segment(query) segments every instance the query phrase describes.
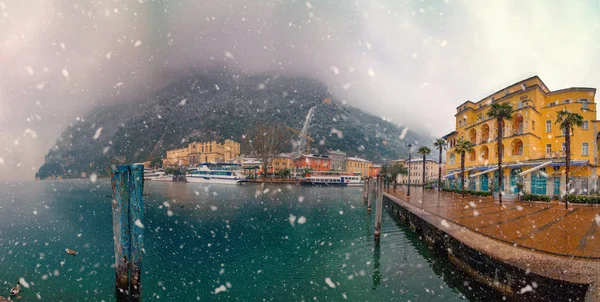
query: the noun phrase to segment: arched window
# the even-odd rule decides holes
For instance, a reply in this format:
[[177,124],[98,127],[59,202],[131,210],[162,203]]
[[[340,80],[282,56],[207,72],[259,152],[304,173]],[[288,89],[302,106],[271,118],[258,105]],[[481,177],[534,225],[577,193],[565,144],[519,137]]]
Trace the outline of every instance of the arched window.
[[477,144],[477,134],[475,129],[474,128],[469,131],[469,139],[472,144]]
[[481,148],[480,155],[481,159],[484,160],[488,160],[489,158],[489,150],[488,146],[484,146]]
[[511,155],[523,155],[523,143],[520,139],[516,139],[512,141],[511,146]]
[[484,124],[482,125],[481,134],[481,139],[482,143],[487,142],[490,138],[490,128],[488,124]]
[[456,162],[456,155],[453,153],[451,153],[450,156],[450,164],[455,164]]

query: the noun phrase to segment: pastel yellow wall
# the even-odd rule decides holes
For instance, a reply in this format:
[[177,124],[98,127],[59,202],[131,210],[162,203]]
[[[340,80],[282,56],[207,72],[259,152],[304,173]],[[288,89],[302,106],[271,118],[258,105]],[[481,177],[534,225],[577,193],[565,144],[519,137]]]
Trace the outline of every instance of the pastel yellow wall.
[[[475,144],[475,156],[467,155],[465,161],[465,167],[481,166],[497,164],[496,140],[497,128],[496,121],[488,118],[487,115],[492,103],[510,103],[514,110],[514,117],[512,121],[505,121],[504,134],[502,141],[504,148],[503,163],[516,163],[534,160],[563,158],[562,145],[564,138],[559,127],[555,122],[558,111],[564,109],[581,114],[588,125],[588,129],[575,128],[571,141],[571,150],[572,160],[589,160],[591,164],[597,164],[596,127],[596,116],[595,89],[589,88],[571,88],[550,92],[538,77],[534,77],[510,86],[495,93],[476,103],[468,102],[463,104],[457,108],[456,121],[456,134],[447,137],[449,147],[446,157],[447,169],[452,170],[460,168],[460,155],[454,153],[454,147],[459,138],[470,140]],[[584,142],[588,142],[588,155],[582,154],[582,146]],[[486,127],[490,127],[487,141],[483,139]],[[551,125],[550,131],[546,131],[546,121],[550,121]],[[551,145],[552,154],[546,152],[546,145]],[[588,100],[587,109],[584,108],[583,99]],[[522,143],[522,152],[512,152],[521,150],[517,147]],[[487,159],[483,156],[487,147],[488,153]],[[564,100],[571,100],[565,104]],[[522,119],[521,125],[517,122]]]
[[192,164],[196,164],[202,162],[213,162],[231,161],[240,156],[240,144],[232,140],[227,139],[223,144],[216,142],[218,141],[204,142],[193,142],[188,145],[189,159]]
[[347,159],[345,162],[345,171],[351,173],[362,173],[360,174],[366,177],[369,175],[369,171],[372,166],[372,163],[367,161],[362,161]]

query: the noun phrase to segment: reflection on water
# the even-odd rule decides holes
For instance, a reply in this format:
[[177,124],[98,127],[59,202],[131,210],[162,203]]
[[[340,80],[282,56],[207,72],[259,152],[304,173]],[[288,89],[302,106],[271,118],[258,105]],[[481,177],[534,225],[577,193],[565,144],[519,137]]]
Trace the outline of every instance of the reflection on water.
[[[463,282],[464,278],[445,261],[438,261],[415,235],[384,212],[380,246],[374,245],[372,213],[368,213],[359,188],[314,188],[290,186],[223,186],[199,184],[146,182],[145,194],[146,209],[143,287],[144,299],[165,301],[226,300],[252,301],[265,299],[278,301],[303,300],[335,301],[340,300],[400,301],[413,300],[464,300],[463,291],[471,300],[476,297]],[[42,300],[85,301],[112,301],[114,273],[110,184],[107,180],[92,183],[81,180],[39,181],[0,187],[0,283],[0,296],[5,296],[19,278],[24,278],[31,287],[22,293],[24,301]],[[80,253],[74,257],[65,253],[65,248],[75,249]]]

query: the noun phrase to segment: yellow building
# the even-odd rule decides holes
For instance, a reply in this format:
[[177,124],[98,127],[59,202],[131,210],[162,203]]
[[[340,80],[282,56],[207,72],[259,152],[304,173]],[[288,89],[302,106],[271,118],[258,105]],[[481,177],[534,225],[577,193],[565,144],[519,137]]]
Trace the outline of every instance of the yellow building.
[[232,140],[226,139],[223,145],[217,141],[205,142],[193,142],[188,145],[189,152],[188,156],[190,165],[207,162],[210,163],[229,162],[240,155],[240,144]]
[[163,161],[163,165],[167,167],[184,166],[193,165],[206,162],[210,163],[229,162],[240,156],[240,144],[232,140],[226,139],[223,145],[217,141],[205,142],[192,142],[185,148],[170,150],[167,151],[167,157]]
[[179,149],[167,150],[167,156],[163,161],[163,165],[164,167],[168,167],[185,166],[189,165],[188,154],[189,156],[189,149],[187,148],[183,148]]
[[279,155],[275,157],[272,161],[272,173],[276,174],[280,171],[287,169],[291,171],[295,169],[295,163],[291,155],[285,154],[279,154]]
[[[538,76],[534,76],[504,88],[476,102],[468,101],[457,107],[456,120],[456,130],[444,136],[449,146],[446,156],[448,183],[452,186],[460,186],[452,179],[458,179],[460,167],[460,155],[454,153],[457,142],[460,138],[471,141],[475,146],[473,151],[465,157],[466,181],[469,189],[486,191],[493,188],[497,192],[497,171],[492,170],[498,161],[496,137],[497,133],[496,119],[489,119],[487,114],[493,103],[509,103],[514,109],[513,118],[504,122],[502,143],[504,188],[506,194],[516,192],[516,182],[524,182],[524,192],[537,194],[560,195],[565,194],[565,170],[564,135],[559,126],[555,124],[557,112],[564,109],[582,115],[584,120],[584,127],[574,129],[571,141],[571,187],[578,194],[597,192],[598,138],[598,121],[596,121],[596,105],[594,100],[596,89],[576,87],[550,91]],[[531,173],[526,170],[536,168]],[[518,175],[522,172],[528,172],[523,175]]]
[[353,157],[348,157],[345,161],[345,170],[346,172],[355,173],[362,173],[360,174],[364,177],[368,177],[369,176],[369,172],[372,165],[373,164],[369,161],[361,158]]
[[[391,164],[399,164],[405,167],[410,175],[410,183],[420,185],[422,184],[423,170],[423,158],[414,158],[409,161],[405,159],[393,160],[392,159]],[[440,163],[434,160],[430,159],[426,159],[425,164],[425,173],[426,183],[437,181],[439,172]],[[397,179],[398,183],[407,184],[408,182],[408,175],[398,174]]]

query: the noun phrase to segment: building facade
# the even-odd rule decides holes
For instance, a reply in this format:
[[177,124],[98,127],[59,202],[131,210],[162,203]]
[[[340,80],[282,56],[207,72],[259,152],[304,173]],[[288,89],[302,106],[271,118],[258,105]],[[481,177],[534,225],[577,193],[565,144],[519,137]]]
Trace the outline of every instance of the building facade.
[[[434,160],[428,159],[425,160],[425,170],[423,170],[423,158],[416,158],[409,161],[404,159],[394,160],[393,159],[392,164],[399,164],[404,166],[407,170],[410,175],[410,184],[422,185],[423,172],[425,173],[426,183],[436,182],[438,178],[440,163]],[[397,179],[398,183],[404,184],[408,184],[408,174],[406,175],[398,175]]]
[[300,170],[307,168],[313,171],[331,171],[331,166],[330,159],[326,156],[310,154],[302,154],[296,161],[296,167]]
[[363,177],[367,177],[371,174],[369,173],[372,166],[372,163],[369,161],[361,158],[355,157],[348,157],[345,162],[345,171],[351,173],[360,173]]
[[167,151],[167,156],[163,161],[163,167],[172,167],[185,166],[189,165],[189,160],[188,158],[189,154],[189,150],[186,146],[186,148],[175,149]]
[[345,167],[344,163],[348,155],[344,152],[339,150],[329,150],[328,153],[328,157],[330,158],[331,164],[331,170],[334,171],[344,171]]
[[189,153],[189,163],[193,165],[206,162],[210,163],[229,162],[240,155],[240,144],[232,140],[226,139],[224,143],[222,144],[216,141],[206,142],[193,142],[188,145]]
[[370,177],[374,178],[378,177],[381,172],[382,166],[380,165],[376,165],[374,164],[370,167],[368,177]]
[[[473,151],[465,156],[466,183],[467,189],[487,191],[492,190],[496,192],[500,190],[496,181],[498,173],[502,173],[504,185],[501,190],[506,193],[517,192],[516,183],[523,183],[525,192],[529,193],[562,196],[566,191],[564,133],[556,123],[557,112],[564,109],[582,115],[584,120],[583,127],[575,127],[572,132],[571,145],[571,188],[578,194],[586,194],[597,191],[598,177],[598,123],[596,119],[595,88],[576,87],[550,91],[538,76],[534,76],[504,88],[476,102],[467,101],[459,106],[455,115],[456,123],[456,130],[444,136],[449,145],[446,157],[448,186],[461,186],[455,181],[460,177],[456,172],[460,170],[460,155],[454,153],[458,139],[470,140],[475,146]],[[503,156],[503,167],[501,172],[494,170],[498,163],[497,138],[497,121],[488,117],[488,111],[494,103],[506,103],[511,105],[514,111],[512,120],[505,120],[500,146]]]
[[291,155],[287,154],[279,154],[279,155],[275,157],[272,161],[272,168],[270,172],[276,174],[280,172],[281,171],[286,170],[293,171],[295,167],[295,163]]

